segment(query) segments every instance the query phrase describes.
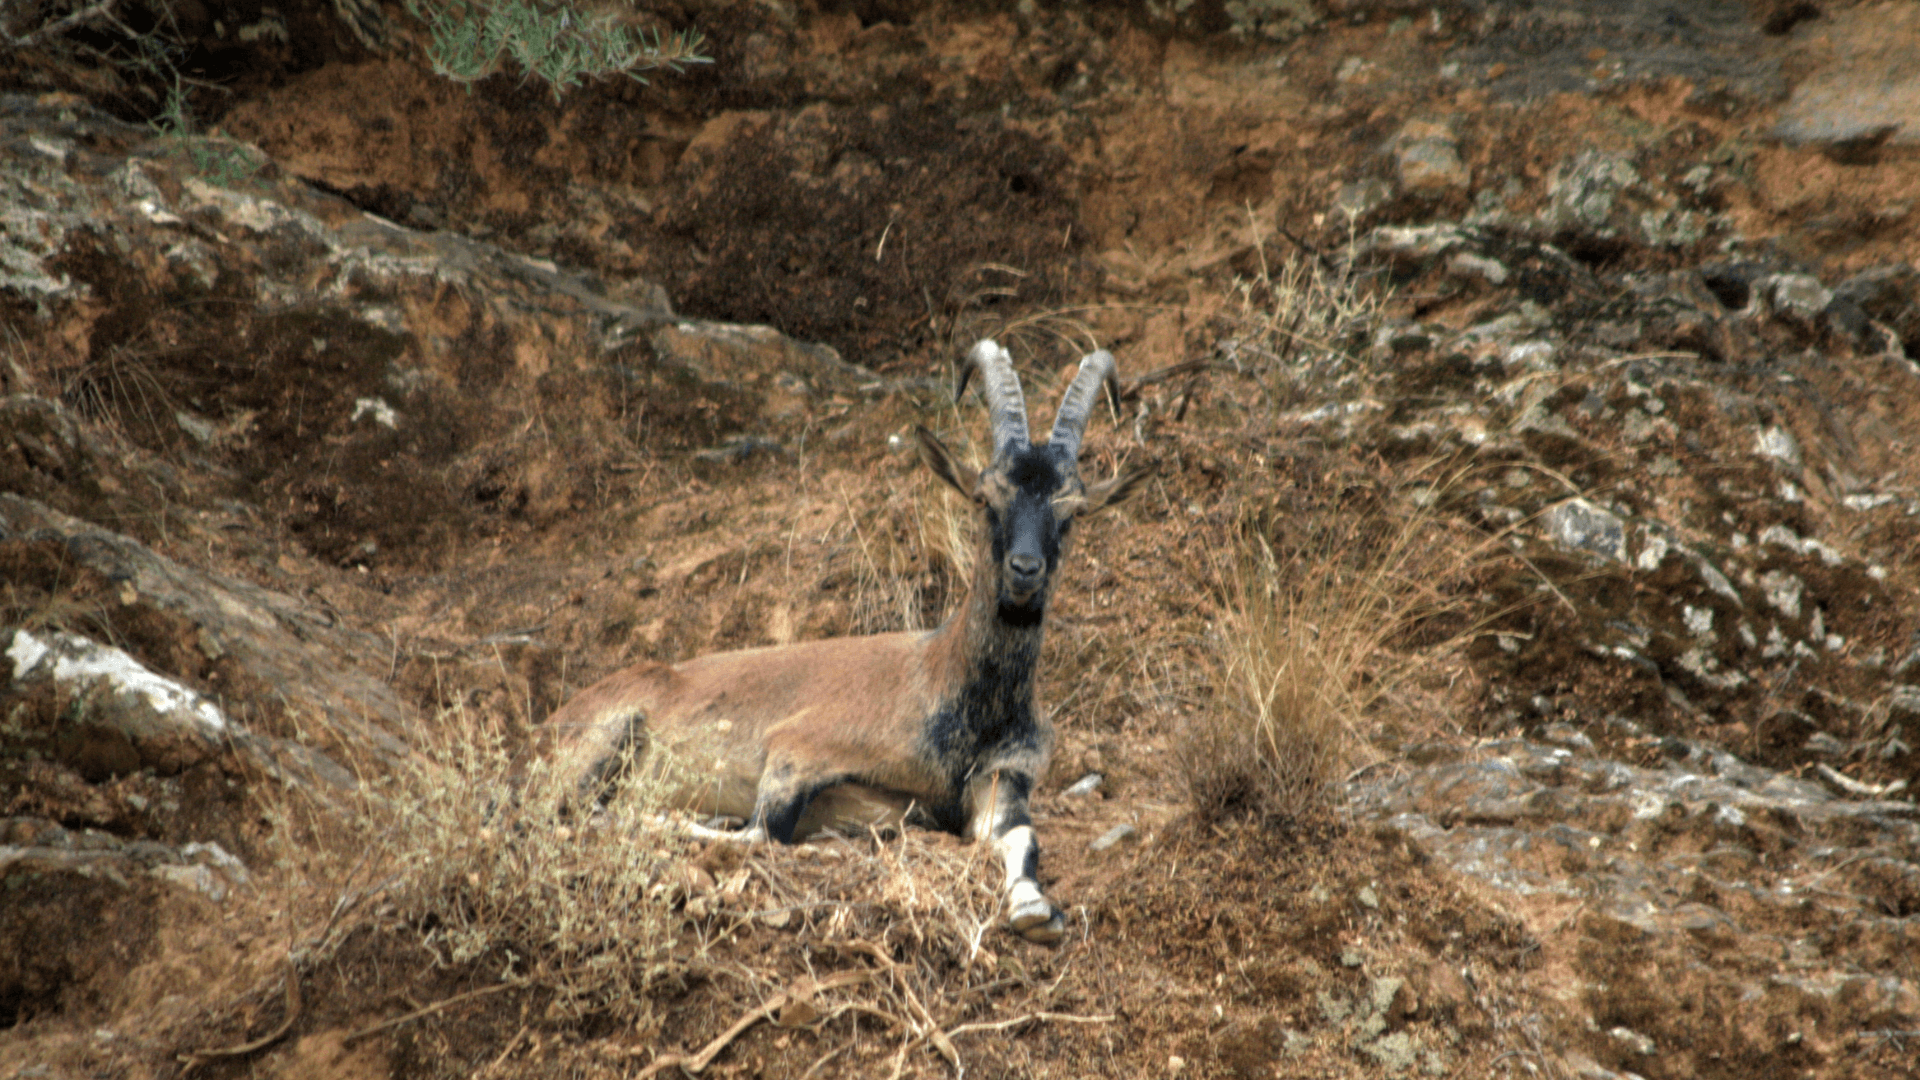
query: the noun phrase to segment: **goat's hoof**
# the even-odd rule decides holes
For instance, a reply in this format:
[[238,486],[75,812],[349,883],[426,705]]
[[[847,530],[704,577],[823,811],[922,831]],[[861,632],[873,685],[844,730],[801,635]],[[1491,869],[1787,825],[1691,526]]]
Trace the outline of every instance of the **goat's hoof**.
[[1061,940],[1065,932],[1065,922],[1064,915],[1043,898],[1020,906],[1011,913],[1009,921],[1013,930],[1028,940],[1039,944],[1053,944]]

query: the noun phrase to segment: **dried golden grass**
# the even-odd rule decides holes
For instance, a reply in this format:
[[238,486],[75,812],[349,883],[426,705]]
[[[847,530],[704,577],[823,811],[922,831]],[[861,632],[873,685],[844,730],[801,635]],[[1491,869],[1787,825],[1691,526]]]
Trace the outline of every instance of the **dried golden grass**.
[[431,957],[434,966],[501,986],[533,991],[546,1003],[547,1020],[569,1022],[597,1015],[645,1029],[656,1019],[650,989],[677,968],[670,959],[677,928],[671,872],[685,843],[657,814],[670,777],[660,768],[625,768],[608,801],[590,814],[578,812],[573,787],[538,762],[528,765],[523,786],[508,786],[512,740],[505,724],[458,707],[443,713],[417,751],[380,775],[364,775],[346,816],[295,798],[282,798],[272,812],[299,876],[352,914],[329,939],[335,945],[360,927],[410,938]]
[[[833,490],[845,517],[839,542],[828,558],[821,580],[843,586],[850,611],[846,633],[857,635],[932,628],[949,612],[972,578],[978,528],[974,505],[916,464],[911,481],[880,494]],[[978,469],[985,459],[975,443],[963,431],[942,436],[959,456]]]
[[[871,836],[790,847],[721,845],[700,859],[713,870],[711,882],[697,886],[685,909],[716,955],[729,954],[728,940],[761,940],[756,923],[780,927],[783,942],[750,963],[719,966],[710,973],[717,983],[739,983],[737,1020],[703,1044],[675,1052],[657,1048],[642,1077],[678,1067],[696,1071],[760,1021],[811,1032],[809,1075],[838,1059],[837,1075],[925,1075],[929,1069],[962,1074],[984,1054],[989,1060],[1000,1044],[969,1039],[971,1035],[1048,1023],[1104,1024],[1115,1017],[1086,1013],[1081,995],[1061,985],[1076,953],[1071,948],[1036,958],[1008,938],[1002,924],[997,860],[986,845],[961,843],[911,830],[885,842]],[[1027,962],[1059,968],[1047,973],[1028,971]]]
[[852,635],[926,629],[927,621],[920,584],[922,579],[917,553],[906,540],[913,526],[904,519],[913,514],[912,497],[899,492],[890,493],[883,502],[861,510],[844,490],[840,495],[845,509],[850,537],[831,564],[850,573],[851,582],[848,597]]
[[1249,217],[1257,268],[1252,274],[1236,276],[1227,287],[1229,312],[1215,315],[1230,331],[1216,348],[1236,369],[1260,372],[1275,405],[1285,408],[1296,403],[1309,387],[1324,387],[1337,380],[1344,365],[1382,316],[1390,293],[1369,283],[1352,259],[1355,237],[1350,233],[1342,256],[1301,250],[1300,244],[1282,258],[1269,260],[1265,230],[1250,211]]
[[1426,662],[1468,639],[1472,628],[1452,632],[1414,652],[1395,651],[1397,641],[1463,607],[1456,587],[1469,580],[1491,552],[1484,538],[1463,536],[1430,509],[1438,501],[1428,488],[1417,499],[1387,498],[1362,508],[1335,507],[1320,511],[1321,521],[1278,543],[1255,515],[1244,515],[1235,529],[1232,550],[1220,571],[1227,610],[1214,663],[1215,701],[1190,718],[1176,752],[1193,810],[1204,820],[1244,814],[1295,820],[1323,806],[1356,758],[1367,754],[1367,718]]
[[[968,498],[932,476],[931,472],[922,468],[925,481],[917,485],[913,514],[920,547],[931,564],[943,566],[952,594],[957,595],[974,577],[979,527],[977,508]],[[942,439],[959,459],[977,471],[987,463],[979,440],[964,436],[964,427]]]
[[[1190,717],[1176,751],[1193,809],[1204,820],[1245,812],[1262,817],[1298,818],[1325,804],[1353,757],[1364,751],[1363,720],[1401,675],[1383,649],[1397,634],[1446,603],[1441,585],[1454,570],[1434,565],[1437,519],[1424,512],[1395,514],[1389,503],[1368,509],[1366,516],[1331,518],[1301,542],[1279,549],[1258,521],[1242,518],[1219,573],[1228,610],[1213,666],[1217,697]],[[1259,375],[1276,406],[1292,405],[1306,385],[1323,385],[1382,314],[1385,296],[1358,278],[1351,261],[1298,252],[1270,262],[1259,223],[1250,217],[1259,269],[1230,283],[1229,295],[1237,314],[1222,317],[1234,333],[1218,346],[1234,366]]]

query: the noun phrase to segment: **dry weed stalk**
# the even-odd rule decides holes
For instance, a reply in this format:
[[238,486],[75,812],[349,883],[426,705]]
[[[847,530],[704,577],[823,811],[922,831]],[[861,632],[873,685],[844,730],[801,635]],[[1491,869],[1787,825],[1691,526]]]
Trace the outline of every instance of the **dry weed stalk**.
[[179,434],[175,418],[178,406],[153,364],[150,348],[130,343],[112,347],[101,357],[87,361],[64,375],[60,391],[62,401],[81,415],[130,433],[143,425],[152,439],[164,443]]
[[1218,316],[1233,332],[1217,346],[1224,359],[1238,369],[1270,372],[1277,383],[1269,388],[1281,405],[1293,402],[1308,386],[1340,385],[1339,374],[1359,338],[1379,322],[1389,296],[1386,291],[1368,285],[1352,257],[1356,240],[1351,222],[1342,258],[1306,251],[1296,239],[1296,249],[1276,265],[1268,260],[1264,230],[1249,210],[1249,220],[1258,268],[1251,276],[1236,276],[1229,287],[1229,301],[1239,313]]
[[897,492],[888,495],[884,503],[869,513],[865,523],[849,495],[843,489],[840,493],[855,543],[849,553],[853,565],[850,601],[852,630],[857,635],[926,628],[912,549],[902,542],[901,513],[912,513],[911,500]]

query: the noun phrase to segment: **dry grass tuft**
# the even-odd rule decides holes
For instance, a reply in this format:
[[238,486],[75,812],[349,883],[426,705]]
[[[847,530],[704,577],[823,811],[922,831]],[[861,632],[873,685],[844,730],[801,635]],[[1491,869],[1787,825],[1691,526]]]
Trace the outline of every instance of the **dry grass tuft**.
[[1115,1017],[1086,1011],[1085,995],[1065,976],[1079,952],[1070,946],[1045,957],[1033,957],[1009,939],[1001,923],[997,862],[989,848],[910,830],[886,842],[874,837],[835,840],[794,847],[716,845],[698,861],[712,872],[711,883],[696,887],[684,910],[718,953],[731,940],[752,941],[760,924],[780,928],[782,946],[749,964],[716,967],[708,973],[718,987],[733,987],[736,1020],[718,1035],[675,1052],[660,1047],[639,1076],[699,1070],[751,1027],[763,1021],[812,1031],[812,1045],[791,1069],[808,1076],[838,1060],[833,1076],[963,1075],[974,1066],[993,1072],[1006,1040],[978,1036],[1046,1025],[1107,1024]]
[[[332,939],[345,940],[356,926],[415,940],[438,968],[476,981],[533,992],[546,1003],[546,1020],[565,1022],[600,1016],[645,1029],[657,1021],[649,991],[676,968],[669,958],[678,925],[670,874],[685,844],[657,815],[669,779],[657,768],[626,768],[608,803],[588,816],[569,810],[571,787],[535,762],[518,797],[509,797],[510,740],[504,724],[478,720],[461,708],[444,713],[428,742],[387,775],[363,780],[353,818],[316,828],[314,816],[281,833],[325,834],[317,851],[310,840],[293,842],[305,877],[356,912]],[[292,827],[295,815],[283,804],[280,824]]]
[[1235,277],[1228,288],[1227,312],[1215,316],[1229,331],[1216,345],[1222,357],[1238,369],[1264,373],[1274,407],[1289,408],[1302,401],[1310,389],[1341,385],[1351,373],[1351,358],[1383,316],[1389,293],[1368,281],[1353,257],[1354,238],[1350,235],[1341,256],[1295,250],[1276,260],[1268,257],[1269,240],[1257,219],[1249,215],[1258,269],[1249,275]]
[[839,493],[846,511],[850,536],[831,564],[831,572],[849,577],[847,597],[850,609],[849,633],[860,635],[927,628],[930,623],[926,585],[928,577],[921,564],[918,551],[908,542],[915,508],[910,494],[891,492],[882,503],[863,512],[844,491]]
[[92,582],[67,580],[67,570],[53,553],[22,546],[0,558],[0,627],[33,630],[55,630],[87,637],[118,647],[126,645],[112,621],[112,604]]
[[132,434],[142,434],[162,446],[178,438],[177,403],[152,363],[149,350],[133,345],[120,345],[66,373],[59,390],[62,401],[84,417]]
[[[913,521],[918,531],[919,547],[931,564],[942,567],[953,595],[965,589],[974,576],[979,526],[977,509],[971,501],[934,477],[923,468],[924,481],[916,486],[917,497],[912,508]],[[981,469],[987,464],[987,456],[975,439],[953,437],[946,440],[947,445],[972,468]]]
[[[843,589],[850,610],[845,633],[857,635],[930,629],[948,614],[973,577],[978,526],[973,504],[915,465],[916,480],[887,491],[879,501],[858,501],[846,490],[835,491],[847,520],[845,538],[830,556],[824,578],[835,589]],[[985,458],[973,440],[949,436],[949,444],[978,469]]]
[[[1237,815],[1297,819],[1323,806],[1353,757],[1363,750],[1363,718],[1394,681],[1383,647],[1435,602],[1434,584],[1414,571],[1429,571],[1431,514],[1396,514],[1389,499],[1372,504],[1304,507],[1276,532],[1258,512],[1242,512],[1224,566],[1215,568],[1226,610],[1213,661],[1214,697],[1192,713],[1175,748],[1193,810],[1203,821]],[[1355,349],[1379,320],[1386,297],[1358,277],[1352,260],[1298,252],[1270,262],[1261,224],[1249,213],[1258,270],[1231,283],[1223,322],[1230,332],[1215,347],[1235,368],[1261,380],[1275,408],[1297,405],[1305,387],[1340,386]]]
[[1413,653],[1396,653],[1392,647],[1461,606],[1452,588],[1468,579],[1479,562],[1479,541],[1460,541],[1431,510],[1433,496],[1423,488],[1421,500],[1369,499],[1367,506],[1322,509],[1314,526],[1276,540],[1259,514],[1245,514],[1236,528],[1229,564],[1220,571],[1227,612],[1214,661],[1215,701],[1193,714],[1177,746],[1178,761],[1193,809],[1203,821],[1235,816],[1296,820],[1324,806],[1355,758],[1366,754],[1366,718],[1424,662],[1465,638],[1453,632]]

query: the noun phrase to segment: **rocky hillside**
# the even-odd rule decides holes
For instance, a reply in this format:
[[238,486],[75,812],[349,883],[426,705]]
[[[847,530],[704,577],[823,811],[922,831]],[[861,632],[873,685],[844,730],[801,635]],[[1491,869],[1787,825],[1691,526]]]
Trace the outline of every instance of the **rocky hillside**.
[[[686,2],[654,8],[650,25],[701,30],[713,64],[553,92],[509,72],[463,86],[433,73],[426,30],[402,5],[173,5],[0,9],[0,945],[0,1071],[23,1076],[876,1075],[1910,1077],[1920,1014],[1920,486],[1908,458],[1920,439],[1920,12],[1897,2],[1498,0],[1143,4]],[[974,522],[910,453],[916,424],[977,449],[985,415],[950,391],[961,351],[988,334],[1012,348],[1040,424],[1088,348],[1118,355],[1123,398],[1090,426],[1082,470],[1155,465],[1143,494],[1089,523],[1066,564],[1042,665],[1061,744],[1035,804],[1048,890],[1073,916],[1059,948],[1027,946],[998,927],[991,862],[957,839],[915,832],[769,850],[689,843],[620,816],[504,836],[487,813],[508,757],[568,695],[629,662],[938,623],[963,588]],[[1210,777],[1206,738],[1244,716],[1245,643],[1266,625],[1284,642],[1365,645],[1339,676],[1341,762],[1324,797],[1278,810]],[[127,59],[138,40],[168,42],[173,95]]]

